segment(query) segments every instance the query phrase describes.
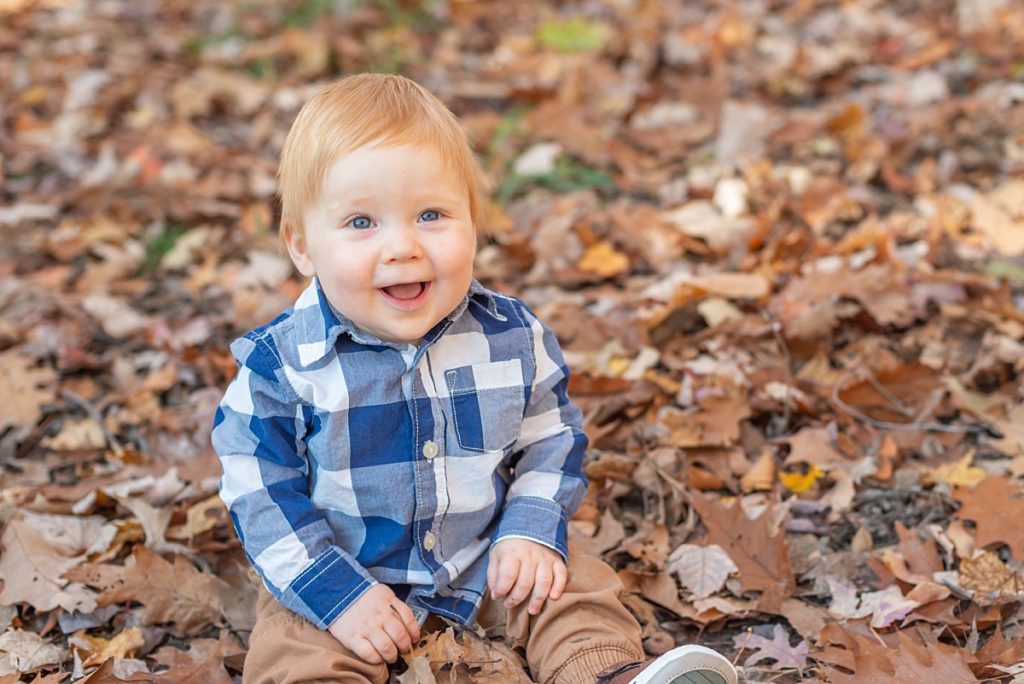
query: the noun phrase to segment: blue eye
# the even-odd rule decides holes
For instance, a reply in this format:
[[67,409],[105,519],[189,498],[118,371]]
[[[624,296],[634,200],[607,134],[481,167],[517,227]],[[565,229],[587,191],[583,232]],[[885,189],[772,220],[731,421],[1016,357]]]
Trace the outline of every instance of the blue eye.
[[358,216],[351,219],[348,223],[348,225],[356,229],[367,229],[372,227],[372,220],[365,216]]
[[421,220],[429,222],[439,220],[440,216],[439,212],[435,210],[428,210],[423,212],[420,216]]

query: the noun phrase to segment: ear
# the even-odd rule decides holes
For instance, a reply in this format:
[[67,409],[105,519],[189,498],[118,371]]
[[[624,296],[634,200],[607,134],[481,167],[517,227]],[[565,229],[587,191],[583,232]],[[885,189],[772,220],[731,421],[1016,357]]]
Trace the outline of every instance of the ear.
[[283,220],[281,228],[282,238],[288,250],[290,257],[298,271],[307,277],[315,276],[315,269],[312,261],[309,256],[308,250],[303,232],[290,220]]

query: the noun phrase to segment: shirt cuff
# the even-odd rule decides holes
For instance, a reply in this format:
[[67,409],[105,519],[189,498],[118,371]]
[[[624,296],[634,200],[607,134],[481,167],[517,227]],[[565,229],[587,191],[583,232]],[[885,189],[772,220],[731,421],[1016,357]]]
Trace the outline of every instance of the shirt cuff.
[[507,501],[492,545],[505,538],[522,538],[532,540],[549,547],[558,552],[567,563],[568,557],[568,540],[567,516],[562,506],[548,499],[536,497],[520,496]]
[[324,630],[367,590],[377,582],[350,556],[337,547],[332,546],[318,556],[277,598],[288,609],[300,615]]

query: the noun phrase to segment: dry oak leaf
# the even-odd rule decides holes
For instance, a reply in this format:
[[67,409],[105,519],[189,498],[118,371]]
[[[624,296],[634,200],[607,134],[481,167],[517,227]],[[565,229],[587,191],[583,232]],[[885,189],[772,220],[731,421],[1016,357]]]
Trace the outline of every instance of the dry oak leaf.
[[992,477],[983,481],[971,490],[959,489],[953,494],[962,504],[961,508],[954,514],[957,518],[974,521],[976,527],[975,540],[978,547],[986,547],[992,544],[1002,543],[1008,545],[1014,559],[1018,561],[1024,560],[1024,494],[1020,486],[1003,477]]
[[15,629],[11,629],[0,635],[0,675],[11,675],[35,672],[41,669],[58,665],[65,660],[64,650],[44,640],[37,633]]
[[620,252],[616,251],[615,247],[608,241],[602,241],[588,248],[576,266],[582,271],[594,274],[603,278],[610,278],[629,271],[630,263],[628,257]]
[[800,671],[805,668],[809,646],[806,641],[801,640],[796,646],[790,645],[788,631],[781,625],[776,623],[773,627],[773,636],[771,640],[756,634],[737,634],[734,638],[734,646],[738,649],[753,649],[754,651],[744,662],[744,667],[750,667],[764,660],[774,660],[776,664],[775,668],[795,668]]
[[132,627],[122,631],[110,639],[106,639],[89,635],[83,630],[75,634],[69,641],[69,645],[77,651],[82,660],[83,667],[90,667],[101,664],[111,658],[125,659],[133,657],[135,650],[142,647],[146,641],[139,627]]
[[984,606],[1019,601],[1024,595],[1024,581],[1019,572],[1012,569],[1001,560],[995,553],[988,551],[980,551],[974,559],[965,558],[960,561],[958,584],[963,588],[974,592],[972,600],[979,605]]
[[132,556],[123,568],[120,579],[116,584],[105,589],[98,599],[99,607],[136,600],[144,606],[143,624],[172,623],[179,635],[187,636],[196,633],[209,625],[218,623],[223,615],[225,596],[234,590],[228,584],[213,575],[200,571],[184,557],[175,556],[172,564],[144,546],[136,546]]
[[169,669],[152,675],[153,680],[159,683],[174,684],[231,684],[232,680],[224,666],[225,659],[235,655],[243,654],[245,650],[227,630],[221,630],[219,639],[195,639],[190,641],[188,652],[171,646],[165,646],[155,652],[152,656],[158,663],[169,667]]
[[743,396],[711,396],[700,401],[700,412],[666,411],[661,413],[663,426],[670,432],[665,441],[672,446],[688,448],[707,446],[725,447],[736,443],[740,436],[740,423],[751,415],[749,401]]
[[10,605],[21,602],[28,603],[40,612],[50,611],[59,606],[68,611],[92,612],[97,606],[97,599],[94,593],[84,586],[64,579],[62,575],[84,561],[85,555],[74,556],[67,553],[67,547],[58,545],[42,531],[23,518],[9,521],[0,540],[3,551],[0,555],[0,577],[4,579],[3,589],[0,593],[0,605]]
[[0,414],[0,434],[10,427],[18,429],[26,429],[35,425],[42,415],[41,405],[55,400],[57,375],[52,368],[37,366],[33,360],[13,350],[0,353],[0,404],[5,408]]
[[973,658],[968,651],[941,643],[936,643],[926,646],[915,641],[901,632],[897,632],[898,645],[891,648],[879,643],[875,638],[847,631],[848,639],[845,644],[851,650],[853,674],[848,674],[835,667],[825,668],[831,684],[920,684],[924,682],[941,682],[945,684],[966,684],[979,682],[967,665]]
[[682,544],[668,558],[667,571],[676,574],[683,585],[692,592],[696,599],[704,598],[720,590],[731,573],[737,572],[738,568],[726,552],[716,544],[701,546],[689,544]]
[[1011,666],[1018,663],[1024,664],[1024,638],[1020,638],[1008,640],[1003,637],[1000,624],[997,624],[994,633],[982,648],[975,653],[978,662],[974,666],[975,673],[979,674],[992,664]]
[[972,449],[960,459],[952,463],[938,466],[934,468],[925,468],[922,473],[925,484],[935,484],[939,482],[944,482],[952,486],[960,487],[973,488],[988,477],[988,473],[984,469],[972,465],[975,453]]
[[754,520],[750,520],[739,503],[729,508],[723,508],[704,495],[694,492],[691,496],[691,501],[708,530],[707,543],[720,545],[739,568],[739,579],[743,591],[762,591],[761,609],[767,612],[778,611],[783,599],[795,592],[795,581],[784,534],[779,532],[772,534],[771,510],[766,511]]
[[522,661],[509,647],[500,642],[485,640],[470,631],[463,631],[457,637],[452,627],[443,631],[430,634],[408,653],[402,656],[407,663],[412,663],[419,657],[426,657],[436,678],[447,670],[445,677],[451,681],[481,684],[531,684],[523,668]]

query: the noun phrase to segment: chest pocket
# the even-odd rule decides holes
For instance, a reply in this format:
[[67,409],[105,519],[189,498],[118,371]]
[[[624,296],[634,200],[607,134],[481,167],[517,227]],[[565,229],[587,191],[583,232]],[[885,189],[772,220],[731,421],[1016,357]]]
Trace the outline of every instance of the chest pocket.
[[525,406],[522,364],[519,358],[505,361],[468,365],[446,370],[445,377],[450,396],[458,442],[463,449],[482,452],[503,450],[510,445],[519,437]]

